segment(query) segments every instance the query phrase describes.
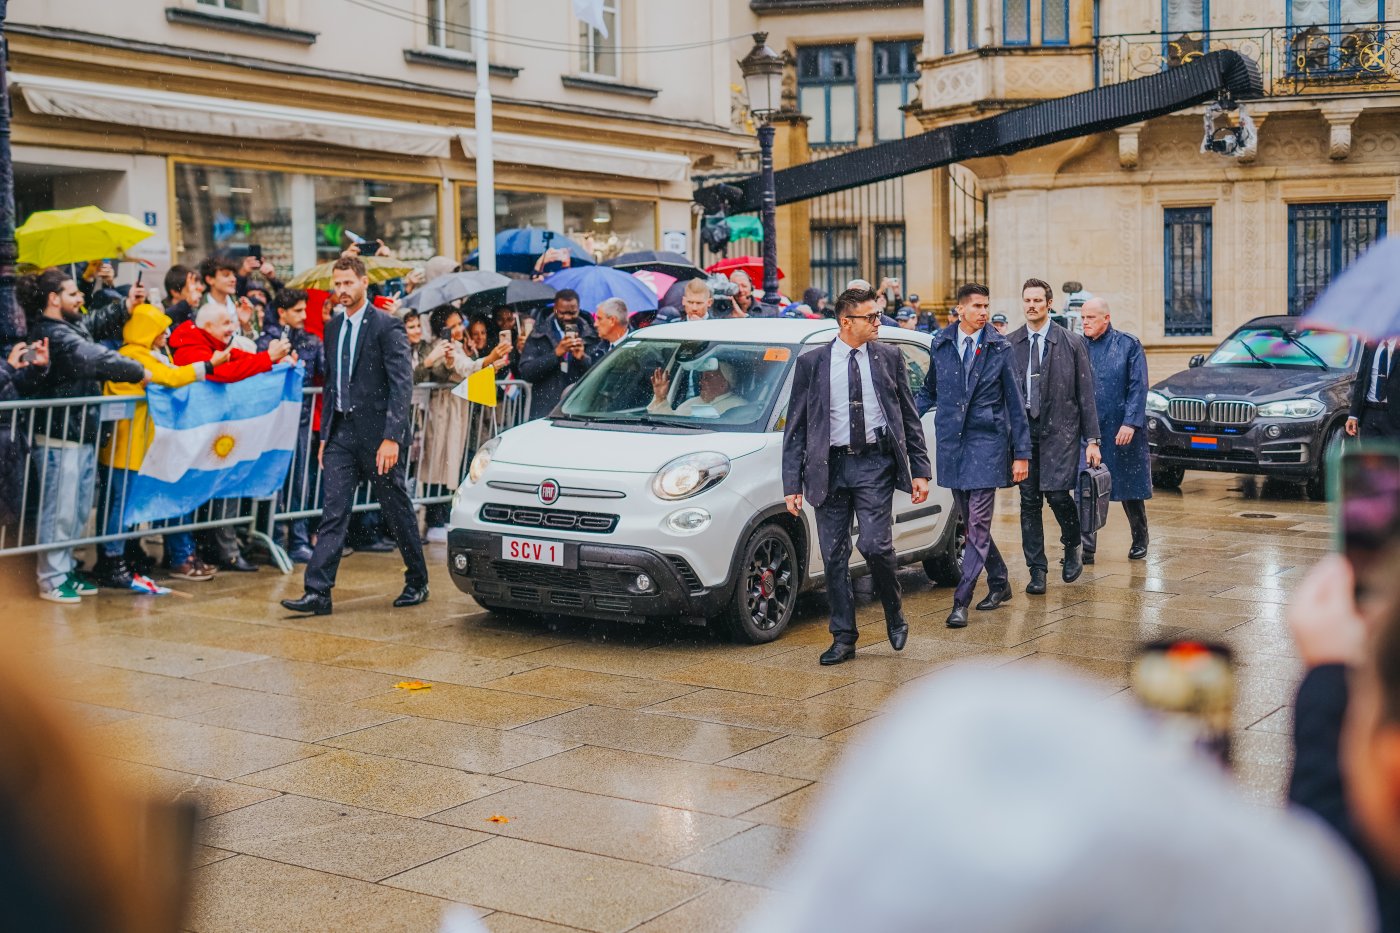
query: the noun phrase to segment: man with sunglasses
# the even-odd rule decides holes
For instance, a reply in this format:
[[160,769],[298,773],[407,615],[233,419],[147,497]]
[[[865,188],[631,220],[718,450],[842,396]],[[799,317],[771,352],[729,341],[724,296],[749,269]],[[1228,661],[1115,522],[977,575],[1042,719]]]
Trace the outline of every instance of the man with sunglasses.
[[909,492],[915,505],[927,500],[931,470],[924,435],[907,377],[903,355],[896,347],[877,343],[881,317],[870,289],[852,288],[840,294],[834,309],[840,330],[832,344],[797,359],[783,446],[782,468],[785,499],[790,514],[799,515],[805,499],[814,508],[831,612],[832,645],[819,657],[822,665],[835,665],[854,657],[857,633],[849,567],[852,517],[859,523],[857,546],[866,562],[885,613],[889,641],[896,652],[904,648],[909,630],[903,613],[893,540],[893,490]]

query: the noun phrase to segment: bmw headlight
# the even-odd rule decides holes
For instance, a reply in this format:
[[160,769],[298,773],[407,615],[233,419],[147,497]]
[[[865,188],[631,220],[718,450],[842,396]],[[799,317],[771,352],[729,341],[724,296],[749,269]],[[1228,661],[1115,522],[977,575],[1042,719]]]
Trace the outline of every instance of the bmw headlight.
[[1262,417],[1305,419],[1317,417],[1324,413],[1326,409],[1325,405],[1316,399],[1308,398],[1297,398],[1267,403],[1258,407],[1257,414]]
[[1146,394],[1146,410],[1152,412],[1163,413],[1167,412],[1169,405],[1169,399],[1164,395],[1154,390],[1149,390]]
[[720,482],[730,471],[730,459],[719,452],[700,452],[685,455],[672,460],[659,470],[652,481],[652,492],[661,499],[670,500],[683,499],[697,494]]
[[493,438],[480,448],[470,464],[467,475],[467,484],[475,484],[480,482],[491,462],[495,451],[499,447],[500,438]]

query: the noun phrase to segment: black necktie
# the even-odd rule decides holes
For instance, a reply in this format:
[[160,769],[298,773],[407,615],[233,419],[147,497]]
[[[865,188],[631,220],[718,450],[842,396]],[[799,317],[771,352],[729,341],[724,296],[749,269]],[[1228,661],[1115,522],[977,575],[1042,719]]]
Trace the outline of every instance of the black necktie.
[[1032,418],[1039,418],[1041,409],[1041,388],[1040,384],[1041,370],[1041,357],[1039,345],[1040,334],[1034,332],[1031,336],[1030,357],[1030,363],[1027,398],[1027,407]]
[[1388,382],[1390,374],[1390,342],[1382,343],[1377,362],[1376,397],[1378,403],[1387,401]]
[[867,438],[865,420],[863,409],[863,393],[858,350],[852,350],[848,356],[848,372],[850,437],[849,444],[855,448],[865,447]]
[[348,410],[346,395],[349,385],[354,332],[347,316],[342,322],[342,338],[340,342],[340,347],[337,377],[337,409],[341,411]]

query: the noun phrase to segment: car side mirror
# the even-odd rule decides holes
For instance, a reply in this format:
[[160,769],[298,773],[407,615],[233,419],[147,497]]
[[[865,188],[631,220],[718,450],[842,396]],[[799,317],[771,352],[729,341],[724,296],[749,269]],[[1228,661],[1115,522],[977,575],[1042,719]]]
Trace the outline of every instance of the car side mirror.
[[1196,368],[1200,367],[1204,364],[1206,357],[1204,354],[1198,354],[1191,357],[1189,361],[1189,368]]

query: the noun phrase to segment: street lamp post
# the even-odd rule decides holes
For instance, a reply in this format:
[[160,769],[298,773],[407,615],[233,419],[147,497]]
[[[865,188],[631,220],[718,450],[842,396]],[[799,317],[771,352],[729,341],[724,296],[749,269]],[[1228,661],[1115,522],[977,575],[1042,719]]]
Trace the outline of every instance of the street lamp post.
[[15,303],[15,275],[18,252],[15,236],[15,214],[13,172],[10,141],[11,108],[8,84],[8,41],[2,33],[9,0],[0,0],[0,346],[23,338],[25,331],[24,318]]
[[778,293],[776,215],[776,201],[773,160],[774,128],[770,119],[780,108],[784,57],[766,45],[767,32],[753,33],[755,46],[739,64],[745,81],[750,113],[758,124],[757,130],[761,160],[763,252],[763,294],[765,303],[776,306]]

